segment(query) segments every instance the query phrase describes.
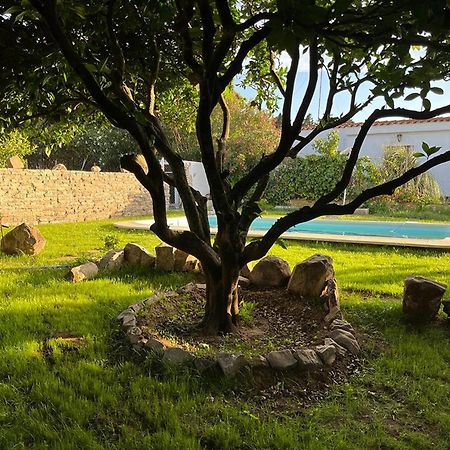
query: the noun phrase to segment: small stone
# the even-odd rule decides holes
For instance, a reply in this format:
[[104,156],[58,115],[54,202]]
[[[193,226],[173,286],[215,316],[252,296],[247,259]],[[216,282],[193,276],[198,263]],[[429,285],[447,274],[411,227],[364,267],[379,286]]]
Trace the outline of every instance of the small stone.
[[252,284],[259,287],[278,287],[285,286],[287,283],[291,274],[289,264],[281,258],[274,256],[266,256],[257,263],[249,275],[249,279]]
[[136,326],[134,326],[127,329],[127,335],[129,340],[132,345],[138,344],[140,341],[142,332],[140,328]]
[[333,259],[329,256],[316,254],[296,265],[294,268],[288,284],[288,291],[295,293],[304,298],[319,298],[321,295],[326,285],[327,280],[334,277]]
[[350,333],[344,330],[338,329],[334,329],[330,334],[331,338],[339,344],[344,347],[354,355],[358,354],[360,350],[359,344],[354,336]]
[[166,347],[163,343],[158,340],[153,338],[149,338],[145,344],[145,347],[157,354],[161,355],[165,352]]
[[99,166],[95,165],[93,166],[92,166],[90,170],[92,171],[90,172],[94,172],[96,173],[101,172],[101,168]]
[[324,343],[325,346],[330,345],[334,347],[335,347],[337,355],[341,356],[345,356],[347,353],[347,352],[346,348],[343,347],[337,343],[337,342],[330,338],[325,338]]
[[122,320],[125,316],[129,315],[133,315],[133,311],[134,312],[130,307],[124,310],[117,316],[117,320]]
[[139,245],[135,243],[127,243],[124,249],[124,260],[129,264],[133,265],[137,265],[149,267],[154,267],[156,258],[147,251],[144,247]]
[[334,362],[336,360],[336,356],[337,352],[336,347],[332,345],[320,345],[315,348],[316,352],[320,358],[324,365],[331,366]]
[[163,356],[162,361],[172,365],[180,365],[189,363],[194,360],[194,356],[190,353],[182,348],[174,347],[170,347],[165,350]]
[[403,313],[409,320],[419,322],[425,322],[433,320],[439,311],[441,300],[446,290],[447,286],[436,281],[419,276],[410,276],[405,279],[404,285],[403,306]]
[[335,329],[342,329],[354,335],[355,335],[355,331],[350,323],[344,320],[340,319],[336,319],[332,321],[330,325],[330,329],[331,331]]
[[325,324],[329,324],[335,320],[338,319],[342,319],[343,316],[339,306],[333,306],[329,311],[329,313],[325,316],[324,320]]
[[260,355],[256,356],[249,359],[249,364],[252,369],[264,369],[269,367],[269,362],[264,356]]
[[14,155],[7,159],[6,164],[5,162],[5,167],[11,169],[24,169],[25,167],[25,165],[21,158],[18,156]]
[[18,255],[22,254],[31,255],[38,255],[44,248],[46,243],[45,239],[38,229],[25,223],[24,222],[7,233],[1,240],[1,249],[4,253],[12,255]]
[[294,356],[298,361],[299,368],[302,370],[313,371],[319,369],[323,365],[321,359],[315,351],[311,349],[299,349],[294,352]]
[[155,248],[156,257],[155,266],[158,270],[167,271],[174,271],[174,265],[175,261],[174,256],[174,248],[168,244],[162,243]]
[[278,351],[273,351],[266,355],[266,358],[273,369],[280,370],[286,370],[294,368],[298,363],[297,359],[295,358],[290,350],[276,350]]
[[137,312],[141,310],[144,306],[145,305],[145,301],[141,300],[141,301],[136,302],[129,306],[129,309],[133,311],[133,312]]
[[224,375],[228,377],[232,377],[236,375],[243,367],[247,365],[247,362],[243,355],[238,354],[234,354],[222,352],[217,354],[217,361]]
[[128,329],[133,327],[136,326],[136,319],[134,315],[135,314],[131,314],[124,316],[122,319],[122,327],[124,330],[128,330]]
[[88,280],[92,279],[96,277],[98,273],[98,268],[96,264],[92,262],[89,262],[72,268],[67,275],[68,279],[73,282],[79,282],[84,280]]
[[198,261],[195,257],[179,249],[175,249],[174,256],[174,270],[184,272],[195,271]]
[[111,250],[101,258],[98,264],[99,269],[108,271],[112,271],[119,270],[124,264],[124,250]]
[[213,359],[203,358],[195,358],[194,361],[194,365],[195,369],[201,373],[212,371],[217,367],[217,361],[211,360]]
[[67,171],[67,167],[63,164],[61,163],[59,163],[55,165],[52,170],[63,171]]
[[195,287],[200,290],[206,290],[206,284],[202,284],[198,283],[194,285],[196,286]]

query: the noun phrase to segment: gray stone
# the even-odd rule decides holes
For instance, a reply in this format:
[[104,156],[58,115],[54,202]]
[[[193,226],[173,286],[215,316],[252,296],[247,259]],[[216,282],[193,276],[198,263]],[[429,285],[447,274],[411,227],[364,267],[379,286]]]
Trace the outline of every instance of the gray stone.
[[319,356],[314,350],[310,349],[299,349],[294,351],[294,356],[298,361],[298,365],[301,370],[312,371],[316,370],[323,366],[322,361]]
[[334,277],[333,261],[331,257],[319,254],[316,254],[298,264],[294,268],[288,284],[288,290],[305,298],[320,298],[328,280]]
[[45,248],[46,241],[38,229],[25,223],[22,223],[10,231],[2,238],[0,246],[2,251],[7,254],[14,255],[19,255],[23,254],[30,255],[37,255]]
[[174,269],[175,258],[174,257],[174,248],[171,246],[164,243],[160,243],[155,249],[156,256],[155,267],[160,270],[165,271],[173,271]]
[[67,167],[63,164],[61,163],[59,163],[55,165],[52,169],[52,170],[67,171]]
[[165,350],[163,356],[162,361],[172,365],[177,365],[188,364],[194,360],[194,356],[190,353],[182,348],[174,347],[170,347]]
[[263,356],[259,355],[260,356],[256,356],[249,359],[249,364],[252,369],[262,369],[269,368],[269,363],[267,359]]
[[330,366],[333,364],[336,359],[336,357],[337,351],[335,346],[331,345],[320,345],[315,348],[317,354],[325,365]]
[[136,326],[133,326],[127,329],[127,336],[130,342],[130,343],[134,345],[139,343],[141,339],[142,332],[140,328]]
[[407,319],[418,322],[426,322],[434,319],[439,311],[441,301],[447,287],[446,285],[433,280],[418,276],[410,276],[405,279],[404,285],[403,306],[403,312]]
[[209,371],[213,371],[217,366],[217,361],[215,361],[211,359],[199,357],[194,359],[194,365],[195,369],[202,373]]
[[297,359],[295,358],[290,350],[276,350],[278,351],[273,351],[266,355],[266,359],[267,359],[271,368],[278,370],[286,370],[294,368],[298,363]]
[[122,319],[122,327],[124,330],[128,330],[128,329],[133,327],[136,326],[136,318],[133,313],[128,315],[125,315]]
[[6,164],[5,162],[5,167],[11,169],[24,169],[25,167],[25,165],[21,158],[18,156],[14,155],[7,159]]
[[337,355],[341,356],[341,357],[346,355],[347,353],[347,352],[346,348],[343,347],[337,343],[337,342],[330,338],[325,338],[324,343],[325,346],[330,345],[335,347]]
[[158,340],[154,338],[149,338],[144,346],[153,352],[159,355],[162,355],[166,349],[166,347],[163,343]]
[[156,258],[147,251],[144,247],[139,245],[135,243],[127,243],[124,249],[124,260],[129,264],[133,265],[137,265],[149,267],[154,267]]
[[101,168],[99,166],[95,165],[93,166],[92,166],[90,170],[92,171],[90,172],[97,172],[95,173],[101,172]]
[[278,287],[285,286],[287,283],[291,274],[289,264],[284,260],[275,256],[266,256],[257,263],[249,275],[249,279],[252,284],[259,287]]
[[134,315],[134,312],[130,307],[124,310],[117,316],[117,320],[121,320],[126,316],[130,315]]
[[124,264],[124,250],[111,250],[103,256],[98,263],[98,267],[100,270],[104,270],[109,272],[119,270]]
[[228,377],[232,377],[236,375],[240,370],[248,364],[247,361],[243,355],[222,352],[218,353],[216,358],[219,366],[221,369],[224,375]]
[[84,280],[88,280],[92,279],[96,277],[98,273],[98,268],[96,264],[92,262],[89,262],[72,268],[67,275],[68,279],[73,282],[79,282]]
[[331,331],[335,329],[341,329],[347,331],[352,334],[355,335],[355,331],[350,323],[344,320],[340,319],[336,319],[331,322],[330,327],[329,327]]
[[137,312],[141,310],[144,306],[145,305],[145,301],[143,300],[136,302],[129,306],[130,310],[134,311],[132,312]]
[[344,330],[338,329],[334,329],[336,330],[331,331],[330,336],[333,340],[339,344],[344,347],[351,353],[354,355],[358,354],[360,350],[359,344],[355,337],[350,333]]

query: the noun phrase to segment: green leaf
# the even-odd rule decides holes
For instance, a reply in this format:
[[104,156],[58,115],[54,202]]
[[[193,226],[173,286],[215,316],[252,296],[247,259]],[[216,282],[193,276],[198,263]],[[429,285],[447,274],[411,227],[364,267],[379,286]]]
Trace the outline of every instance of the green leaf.
[[425,157],[426,155],[422,153],[417,152],[412,154],[414,155],[413,156],[417,158]]
[[444,90],[442,88],[436,87],[434,87],[430,89],[430,91],[437,95],[442,95],[444,94]]
[[429,99],[425,98],[422,103],[425,110],[427,110],[427,111],[431,109],[431,103]]
[[426,154],[429,150],[429,146],[426,142],[422,142],[422,149]]
[[421,94],[416,93],[412,93],[407,96],[406,96],[404,100],[406,101],[410,101],[415,99],[421,96],[419,95]]

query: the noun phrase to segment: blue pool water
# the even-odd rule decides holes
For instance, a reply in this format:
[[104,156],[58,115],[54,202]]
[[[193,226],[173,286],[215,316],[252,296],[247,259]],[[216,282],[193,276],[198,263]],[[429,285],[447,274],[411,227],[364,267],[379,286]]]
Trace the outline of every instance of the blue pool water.
[[[325,234],[360,236],[396,237],[403,238],[434,239],[439,239],[450,238],[450,225],[406,222],[385,222],[365,221],[331,220],[316,219],[308,222],[297,225],[289,229],[288,232],[320,233]],[[267,230],[277,220],[270,218],[257,218],[252,225],[251,230]],[[215,216],[210,216],[209,220],[211,227],[217,227],[217,220]]]

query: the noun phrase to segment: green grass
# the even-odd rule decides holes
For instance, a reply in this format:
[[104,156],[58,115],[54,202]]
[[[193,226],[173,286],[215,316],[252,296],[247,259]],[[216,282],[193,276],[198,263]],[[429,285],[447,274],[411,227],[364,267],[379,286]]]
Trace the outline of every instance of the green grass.
[[[126,306],[159,290],[182,285],[190,280],[187,275],[135,272],[131,271],[78,284],[72,284],[64,280],[65,270],[24,270],[30,266],[67,263],[70,256],[83,260],[102,254],[105,236],[114,235],[121,246],[132,240],[152,249],[159,241],[152,233],[113,229],[110,221],[74,224],[44,225],[39,227],[48,240],[44,253],[36,257],[0,257],[0,449],[346,449],[448,449],[450,432],[450,326],[432,325],[415,330],[401,321],[401,295],[403,278],[410,273],[417,273],[450,284],[450,255],[428,251],[291,242],[286,250],[276,245],[271,252],[288,260],[292,265],[316,252],[333,255],[345,314],[367,336],[363,354],[363,369],[344,385],[333,386],[324,400],[305,410],[272,413],[270,409],[256,407],[251,400],[237,400],[234,388],[217,380],[202,379],[192,373],[169,372],[152,359],[144,359],[126,348],[114,317]],[[74,340],[57,337],[70,333]]]

